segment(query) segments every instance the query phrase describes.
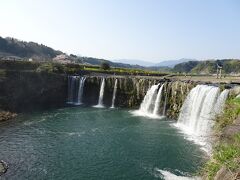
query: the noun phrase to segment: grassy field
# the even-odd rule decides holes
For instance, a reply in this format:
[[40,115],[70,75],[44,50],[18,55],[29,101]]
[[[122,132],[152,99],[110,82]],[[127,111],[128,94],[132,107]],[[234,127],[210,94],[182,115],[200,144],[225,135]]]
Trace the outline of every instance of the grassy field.
[[18,61],[0,61],[0,69],[5,70],[9,70],[9,71],[13,70],[18,71],[27,71],[46,72],[51,73],[70,74],[74,74],[81,73],[81,71],[89,72],[104,73],[108,74],[125,75],[133,75],[152,76],[161,76],[168,75],[167,73],[163,73],[158,71],[152,71],[140,69],[120,68],[113,68],[113,67],[106,70],[103,69],[99,66],[88,65],[78,64],[62,64],[50,62],[38,62]]

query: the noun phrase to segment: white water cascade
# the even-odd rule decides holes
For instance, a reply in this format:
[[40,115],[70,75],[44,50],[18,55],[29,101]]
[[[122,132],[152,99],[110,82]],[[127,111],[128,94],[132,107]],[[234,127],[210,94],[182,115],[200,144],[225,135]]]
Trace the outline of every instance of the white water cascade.
[[230,91],[226,89],[223,91],[222,92],[219,97],[215,106],[215,112],[218,114],[222,113],[224,108],[225,102],[228,96],[229,92]]
[[98,104],[93,107],[99,108],[103,108],[104,107],[103,102],[104,92],[105,82],[105,78],[102,78],[101,85],[100,89],[99,96]]
[[78,92],[77,101],[76,105],[81,105],[82,103],[82,97],[83,93],[84,85],[86,78],[87,77],[82,77],[79,79],[79,83]]
[[68,79],[68,98],[67,103],[70,104],[78,105],[82,104],[82,100],[84,84],[86,79],[86,77],[74,76],[69,76]]
[[164,84],[162,84],[158,92],[154,107],[153,114],[157,116],[159,112],[160,104],[161,102],[162,92]]
[[211,130],[214,124],[214,119],[216,115],[222,112],[224,105],[226,99],[228,95],[228,90],[224,90],[220,95],[220,90],[218,87],[203,85],[198,85],[191,90],[182,106],[178,121],[176,126],[183,130],[185,133],[189,135],[190,139],[203,146],[203,149],[210,153],[211,147],[209,143],[209,138],[211,135]]
[[115,106],[115,101],[117,89],[117,85],[118,79],[115,79],[114,89],[113,93],[112,102],[111,108],[114,108]]
[[156,85],[152,85],[150,89],[147,92],[140,106],[139,110],[133,112],[134,115],[141,116],[146,116],[152,118],[160,118],[160,115],[159,117],[158,112],[160,107],[160,103],[162,94],[163,84],[159,89],[159,86],[160,84]]
[[75,90],[77,82],[77,76],[69,76],[68,79],[68,99],[67,103],[70,104],[74,104],[76,101],[76,94]]
[[72,100],[72,90],[71,87],[72,89],[71,84],[71,76],[68,76],[68,94],[67,103],[70,104]]

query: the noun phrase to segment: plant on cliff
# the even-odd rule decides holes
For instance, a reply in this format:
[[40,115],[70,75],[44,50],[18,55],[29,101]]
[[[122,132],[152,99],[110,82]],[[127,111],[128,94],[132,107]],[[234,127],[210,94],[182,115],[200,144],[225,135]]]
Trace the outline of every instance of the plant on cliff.
[[229,174],[234,176],[234,172],[235,173],[240,171],[240,133],[238,128],[233,131],[226,133],[226,128],[234,126],[237,127],[234,123],[240,116],[240,99],[235,99],[232,98],[226,102],[225,110],[223,114],[218,117],[217,116],[215,127],[216,133],[220,135],[218,144],[215,147],[211,159],[207,162],[203,168],[203,175],[207,177],[207,179],[211,180],[215,178],[218,173],[222,169],[226,169],[224,173],[226,174],[229,173]]
[[240,170],[240,133],[238,133],[233,136],[229,142],[221,142],[215,147],[213,155],[210,161],[206,163],[203,169],[204,173],[207,177],[207,179],[211,180],[215,177],[217,173],[221,168],[225,168],[233,174],[238,170]]
[[237,99],[233,98],[228,100],[227,99],[225,106],[225,110],[223,114],[221,116],[217,117],[216,122],[215,128],[217,132],[221,132],[223,128],[230,124],[232,124],[235,119],[237,119],[240,114],[240,100],[238,97]]
[[62,64],[54,63],[56,64],[50,63],[43,63],[45,64],[41,64],[36,70],[36,72],[40,72],[51,73],[64,73],[65,71],[65,69],[63,65]]

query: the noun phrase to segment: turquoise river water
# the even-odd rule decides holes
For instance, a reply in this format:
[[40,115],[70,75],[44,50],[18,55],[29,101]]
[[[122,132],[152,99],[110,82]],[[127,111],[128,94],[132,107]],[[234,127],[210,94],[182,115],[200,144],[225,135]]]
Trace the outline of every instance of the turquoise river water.
[[142,180],[149,179],[165,179],[160,170],[167,171],[179,176],[189,176],[194,174],[199,168],[204,161],[203,157],[203,153],[198,146],[187,140],[181,132],[172,125],[174,122],[167,119],[150,119],[143,117],[132,116],[129,110],[121,109],[103,109],[84,107],[69,107],[61,109],[35,113],[19,115],[16,120],[9,121],[0,123],[0,158],[8,163],[10,169],[0,179],[15,179],[19,180],[32,179],[80,179],[89,180],[110,179],[108,180],[121,179]]

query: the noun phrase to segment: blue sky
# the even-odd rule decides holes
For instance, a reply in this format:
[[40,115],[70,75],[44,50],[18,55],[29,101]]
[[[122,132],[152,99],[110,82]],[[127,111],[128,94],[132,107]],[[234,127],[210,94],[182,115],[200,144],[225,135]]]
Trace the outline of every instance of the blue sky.
[[28,41],[33,41],[44,44],[67,53],[74,53],[79,55],[110,59],[140,59],[148,61],[159,62],[163,60],[186,58],[205,59],[212,58],[240,58],[240,0],[61,0],[0,0],[0,36],[4,37],[8,36]]

